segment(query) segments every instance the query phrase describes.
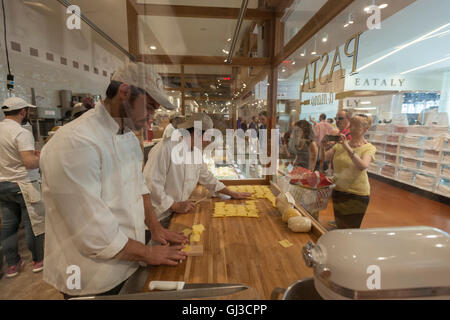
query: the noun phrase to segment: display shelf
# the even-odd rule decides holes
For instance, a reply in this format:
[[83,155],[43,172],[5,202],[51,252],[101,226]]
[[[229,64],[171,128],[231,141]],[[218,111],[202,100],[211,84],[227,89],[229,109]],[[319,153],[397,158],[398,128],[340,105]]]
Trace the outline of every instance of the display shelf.
[[390,155],[393,156],[397,156],[397,154],[395,153],[388,152],[384,151],[380,151],[378,150],[375,152],[382,154]]
[[412,149],[426,150],[439,151],[434,148],[425,146],[412,145],[406,144],[400,144],[401,147],[414,148]]
[[[402,154],[397,155],[402,158],[406,158],[415,160],[423,162],[436,163],[436,164],[440,162],[438,160],[434,160],[423,158],[416,157]],[[394,154],[392,155],[396,155],[398,154]]]
[[398,165],[397,167],[400,169],[406,170],[405,169],[426,175],[434,177],[436,177],[435,171],[433,174],[433,171],[429,171],[416,168],[407,167],[407,166]]

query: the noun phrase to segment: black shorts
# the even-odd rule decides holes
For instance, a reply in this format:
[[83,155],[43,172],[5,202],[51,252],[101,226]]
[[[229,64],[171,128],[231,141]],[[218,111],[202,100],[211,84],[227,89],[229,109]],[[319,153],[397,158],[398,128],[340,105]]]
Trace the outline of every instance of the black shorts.
[[339,229],[360,228],[363,219],[370,201],[370,196],[362,196],[350,193],[343,192],[334,190],[332,195],[334,212],[337,228]]

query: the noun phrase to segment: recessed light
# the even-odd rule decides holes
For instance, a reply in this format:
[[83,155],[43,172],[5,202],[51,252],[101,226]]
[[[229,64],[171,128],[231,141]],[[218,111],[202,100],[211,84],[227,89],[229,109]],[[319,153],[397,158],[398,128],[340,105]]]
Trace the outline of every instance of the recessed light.
[[226,42],[229,42],[233,39],[230,38],[226,40],[228,41]]
[[150,46],[151,51],[152,50],[156,50],[158,48],[155,46]]
[[380,7],[378,8],[383,9],[389,6],[387,5],[389,4],[384,3],[386,4],[382,4],[378,6]]
[[315,51],[311,52],[311,55],[316,55],[317,53],[318,52]]

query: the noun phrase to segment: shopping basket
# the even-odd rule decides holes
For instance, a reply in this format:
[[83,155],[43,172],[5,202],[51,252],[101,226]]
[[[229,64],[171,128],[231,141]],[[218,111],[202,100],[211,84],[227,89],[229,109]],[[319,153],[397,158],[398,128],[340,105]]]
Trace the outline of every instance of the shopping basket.
[[313,216],[317,216],[318,212],[326,209],[333,190],[335,188],[335,184],[323,187],[314,188],[302,185],[296,184],[291,184],[291,179],[288,175],[283,177],[279,177],[278,182],[280,189],[284,192],[289,192],[293,197],[301,206]]

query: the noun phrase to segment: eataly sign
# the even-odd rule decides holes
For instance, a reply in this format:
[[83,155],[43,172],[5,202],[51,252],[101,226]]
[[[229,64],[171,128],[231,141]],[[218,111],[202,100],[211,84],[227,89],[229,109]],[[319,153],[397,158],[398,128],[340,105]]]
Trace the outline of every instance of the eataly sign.
[[[335,50],[332,63],[327,77],[323,75],[329,63],[330,59],[329,53],[325,53],[321,56],[313,60],[310,64],[306,65],[305,70],[302,91],[304,91],[306,84],[309,90],[316,89],[317,80],[322,85],[332,82],[332,78],[335,70],[340,70],[340,78],[345,78],[345,70],[343,69],[340,49],[338,45]],[[344,48],[344,53],[346,57],[353,59],[352,68],[350,75],[356,74],[357,65],[358,59],[359,43],[362,32],[361,32],[354,35],[349,39],[347,41]],[[321,62],[321,66],[318,78],[317,77],[317,73],[319,61]],[[311,82],[310,67],[313,75]]]

